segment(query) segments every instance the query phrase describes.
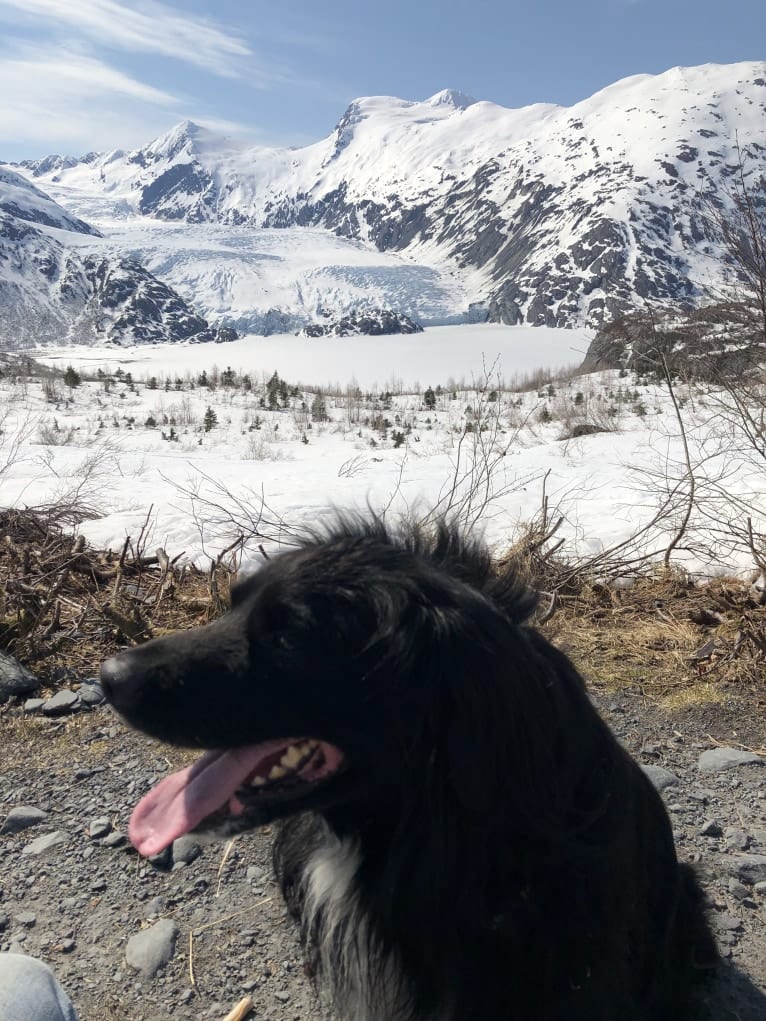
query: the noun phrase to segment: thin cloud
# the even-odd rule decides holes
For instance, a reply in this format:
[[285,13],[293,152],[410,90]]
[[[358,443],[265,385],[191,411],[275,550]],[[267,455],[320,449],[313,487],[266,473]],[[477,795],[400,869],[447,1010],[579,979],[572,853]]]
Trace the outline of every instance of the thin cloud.
[[[6,96],[19,98],[30,94],[41,95],[50,101],[62,96],[71,97],[88,96],[92,99],[106,93],[116,94],[147,102],[168,106],[176,105],[179,101],[175,96],[138,80],[92,57],[82,54],[57,48],[45,50],[27,51],[27,55],[12,60],[0,53],[0,92]],[[3,107],[13,106],[13,103],[4,102]]]
[[102,148],[125,143],[129,124],[141,125],[141,139],[145,140],[149,131],[182,117],[181,102],[176,96],[140,81],[91,57],[57,48],[42,50],[38,48],[12,60],[0,52],[0,95],[15,97],[13,101],[0,104],[0,140],[20,144],[45,140],[54,148],[61,142]]
[[42,142],[46,152],[62,151],[76,155],[88,150],[108,150],[142,145],[166,131],[175,123],[188,117],[216,131],[240,138],[254,139],[258,132],[236,121],[200,115],[198,106],[188,97],[175,95],[153,87],[114,68],[93,57],[51,46],[45,49],[25,47],[20,55],[11,58],[0,49],[0,95],[15,97],[13,102],[0,103],[0,160],[9,158],[8,148],[11,144],[17,156],[27,156],[26,147],[38,151]]
[[243,61],[253,55],[245,40],[239,36],[225,31],[209,19],[187,15],[165,4],[148,0],[134,3],[129,7],[117,0],[0,0],[0,19],[4,13],[12,15],[14,23],[31,18],[44,22],[47,31],[54,29],[75,30],[94,41],[111,48],[135,52],[155,53],[180,60],[224,77],[242,77],[244,73]]

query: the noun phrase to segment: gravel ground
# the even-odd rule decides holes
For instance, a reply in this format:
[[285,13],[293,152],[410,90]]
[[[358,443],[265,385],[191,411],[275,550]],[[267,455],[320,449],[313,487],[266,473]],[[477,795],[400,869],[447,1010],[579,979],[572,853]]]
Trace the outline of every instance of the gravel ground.
[[[194,847],[187,838],[174,847],[175,862],[153,863],[140,859],[123,838],[132,806],[158,777],[185,762],[182,753],[169,750],[125,729],[108,708],[103,706],[62,719],[22,719],[13,710],[0,718],[0,831],[31,823],[25,829],[0,834],[0,950],[20,950],[48,960],[64,984],[84,1021],[141,1021],[222,1019],[243,996],[251,994],[258,1021],[321,1019],[323,1013],[304,974],[300,954],[271,877],[269,829],[238,838],[227,853],[220,843]],[[737,992],[750,1002],[733,1013],[714,1012],[715,1019],[766,1017],[766,963],[766,755],[707,771],[705,754],[717,745],[764,750],[764,722],[743,702],[667,714],[646,703],[639,694],[625,693],[597,700],[618,735],[661,785],[676,833],[681,858],[699,863],[723,955],[750,977]],[[25,818],[21,807],[39,810]]]

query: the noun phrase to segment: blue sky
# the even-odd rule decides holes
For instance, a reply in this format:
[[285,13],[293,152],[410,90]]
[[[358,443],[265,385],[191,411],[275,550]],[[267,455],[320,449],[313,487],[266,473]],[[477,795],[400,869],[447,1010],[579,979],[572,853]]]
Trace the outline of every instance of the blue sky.
[[58,152],[74,153],[140,145],[187,117],[265,144],[304,144],[327,135],[353,97],[382,94],[421,100],[448,86],[512,108],[540,101],[570,105],[628,74],[661,72],[675,65],[766,59],[766,4],[761,0],[543,0],[473,0],[449,4],[443,0],[269,0],[175,0],[0,0],[0,161]]

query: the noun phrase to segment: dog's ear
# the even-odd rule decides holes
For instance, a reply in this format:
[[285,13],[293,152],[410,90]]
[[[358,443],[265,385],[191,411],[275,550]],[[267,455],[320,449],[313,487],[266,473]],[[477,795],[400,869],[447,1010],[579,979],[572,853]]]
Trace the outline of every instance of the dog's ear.
[[487,601],[477,601],[443,617],[431,659],[431,736],[438,764],[433,775],[434,786],[446,785],[445,797],[456,798],[467,818],[516,811],[521,827],[550,827],[557,816],[560,802],[557,736],[558,724],[554,674],[525,631]]

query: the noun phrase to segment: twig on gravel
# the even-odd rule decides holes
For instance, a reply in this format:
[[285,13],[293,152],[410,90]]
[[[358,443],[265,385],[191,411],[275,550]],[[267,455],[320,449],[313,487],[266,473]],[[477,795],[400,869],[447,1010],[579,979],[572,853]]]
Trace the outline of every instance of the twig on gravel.
[[223,873],[227,859],[236,842],[236,838],[232,838],[226,845],[220,864],[217,875],[218,882],[215,896],[218,897],[220,896]]
[[222,1021],[242,1021],[250,1012],[254,1006],[252,998],[248,996],[241,1000],[226,1016]]
[[193,928],[189,932],[189,974],[192,987],[196,987],[196,979],[194,974],[193,955],[194,950],[193,944],[194,935],[198,936],[205,930],[216,927],[232,919],[248,913],[272,901],[274,897],[266,897],[256,902],[249,907],[222,917],[212,922]]
[[742,743],[734,743],[730,741],[720,741],[708,733],[706,736],[709,741],[716,747],[737,747],[745,751],[751,752],[758,755],[766,756],[766,748],[762,747],[754,747],[746,745]]

